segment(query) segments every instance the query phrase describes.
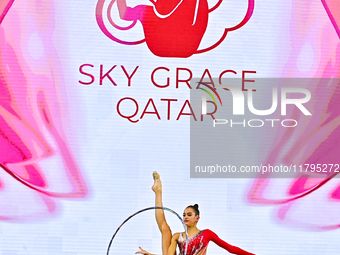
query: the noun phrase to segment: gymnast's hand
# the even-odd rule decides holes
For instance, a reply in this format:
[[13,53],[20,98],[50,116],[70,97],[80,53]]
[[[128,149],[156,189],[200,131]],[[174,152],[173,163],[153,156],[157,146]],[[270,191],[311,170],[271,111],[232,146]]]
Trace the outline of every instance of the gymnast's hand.
[[150,255],[154,255],[150,253],[140,247],[139,246],[140,251],[138,251],[134,254],[139,254]]

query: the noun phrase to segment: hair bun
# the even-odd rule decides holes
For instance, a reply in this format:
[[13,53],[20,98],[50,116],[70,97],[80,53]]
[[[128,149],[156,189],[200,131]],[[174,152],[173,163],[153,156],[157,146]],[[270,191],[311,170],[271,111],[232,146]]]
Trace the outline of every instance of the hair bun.
[[200,213],[199,212],[198,206],[199,208],[198,204],[193,204],[195,205],[190,205],[186,208],[190,208],[194,210],[195,211],[195,215],[198,215],[198,217]]

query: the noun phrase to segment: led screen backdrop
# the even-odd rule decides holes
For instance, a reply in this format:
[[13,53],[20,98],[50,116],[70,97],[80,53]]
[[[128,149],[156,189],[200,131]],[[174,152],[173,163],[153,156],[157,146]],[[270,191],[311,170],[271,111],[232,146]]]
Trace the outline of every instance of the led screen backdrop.
[[[200,229],[211,229],[227,242],[256,254],[339,254],[340,188],[337,173],[339,166],[339,100],[340,22],[339,2],[332,0],[292,1],[222,0],[218,1],[190,0],[170,1],[104,0],[74,1],[6,0],[0,3],[0,243],[0,255],[39,254],[105,254],[110,240],[117,227],[130,215],[141,209],[154,205],[152,171],[157,170],[162,176],[164,205],[181,214],[186,205],[198,203],[201,211]],[[134,217],[122,227],[112,245],[111,254],[134,254],[140,246],[155,254],[161,254],[161,236],[151,210]],[[221,126],[229,129],[217,137],[218,144],[209,144],[228,163],[237,166],[261,167],[262,172],[251,176],[194,178],[191,171],[207,169],[194,167],[192,159],[205,154],[198,148]],[[274,178],[268,173],[263,174],[263,166],[276,168],[298,170],[289,178]],[[281,83],[258,83],[262,79],[304,78],[302,83],[292,85]],[[172,213],[165,213],[173,233],[184,231],[181,222]],[[218,93],[217,84],[234,77],[237,82],[227,85],[227,99]],[[190,128],[203,122],[207,121],[211,132],[194,133]],[[215,110],[221,110],[222,104],[227,113],[216,122],[210,114]],[[211,243],[207,254],[226,254],[224,250]],[[209,171],[218,171],[217,164],[209,162]],[[195,105],[191,93],[198,92],[199,103]],[[231,119],[242,124],[231,126]],[[254,100],[249,104],[250,93]]]

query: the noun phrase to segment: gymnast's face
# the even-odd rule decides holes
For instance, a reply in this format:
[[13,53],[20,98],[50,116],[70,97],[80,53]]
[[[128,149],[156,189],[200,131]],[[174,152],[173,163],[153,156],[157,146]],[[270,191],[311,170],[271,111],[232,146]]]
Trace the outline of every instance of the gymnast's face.
[[196,225],[199,219],[199,216],[195,214],[195,213],[194,209],[193,209],[189,207],[190,208],[186,208],[183,214],[184,223],[185,223],[187,227]]

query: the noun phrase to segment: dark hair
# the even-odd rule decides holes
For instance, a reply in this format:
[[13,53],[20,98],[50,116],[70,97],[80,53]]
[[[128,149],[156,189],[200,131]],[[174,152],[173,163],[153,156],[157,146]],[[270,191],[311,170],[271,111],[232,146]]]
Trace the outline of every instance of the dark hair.
[[195,211],[195,215],[198,216],[200,215],[198,207],[199,207],[198,204],[194,204],[196,205],[190,205],[186,207],[189,208],[190,208],[194,210]]

